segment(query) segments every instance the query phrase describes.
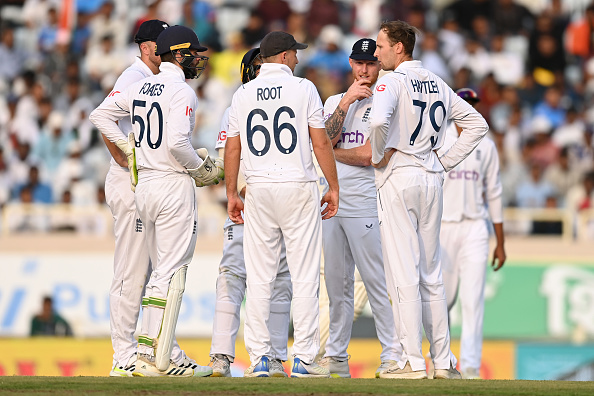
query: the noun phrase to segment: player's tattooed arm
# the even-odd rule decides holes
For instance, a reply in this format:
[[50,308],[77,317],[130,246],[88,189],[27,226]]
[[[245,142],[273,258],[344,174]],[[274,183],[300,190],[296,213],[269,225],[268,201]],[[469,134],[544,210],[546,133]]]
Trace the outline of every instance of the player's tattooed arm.
[[325,121],[325,125],[326,131],[331,141],[333,146],[336,144],[339,139],[346,116],[346,112],[338,106],[332,115]]

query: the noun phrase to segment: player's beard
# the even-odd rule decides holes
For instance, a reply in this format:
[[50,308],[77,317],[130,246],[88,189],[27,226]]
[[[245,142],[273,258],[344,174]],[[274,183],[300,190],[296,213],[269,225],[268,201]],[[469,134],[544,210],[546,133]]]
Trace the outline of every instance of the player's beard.
[[184,75],[186,79],[193,79],[197,77],[197,70],[198,69],[194,68],[183,67],[183,69]]

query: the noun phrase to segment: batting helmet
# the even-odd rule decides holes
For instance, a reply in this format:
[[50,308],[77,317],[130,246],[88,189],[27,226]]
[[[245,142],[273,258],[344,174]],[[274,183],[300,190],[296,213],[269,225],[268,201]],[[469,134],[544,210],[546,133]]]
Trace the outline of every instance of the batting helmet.
[[473,89],[469,88],[460,88],[462,89],[458,89],[455,93],[460,97],[466,101],[472,104],[476,104],[476,103],[480,102],[480,97],[479,99],[478,95]]
[[246,53],[243,57],[241,63],[241,78],[243,85],[250,81],[256,78],[258,70],[260,69],[262,61],[260,54],[260,48],[253,48]]
[[[179,25],[166,28],[158,37],[156,41],[156,47],[155,54],[160,56],[170,52],[174,57],[179,53],[182,57],[179,63],[182,67],[186,78],[198,78],[205,69],[208,62],[208,57],[198,55],[194,56],[190,50],[195,50],[202,53],[208,49],[200,45],[197,35],[191,28]],[[197,58],[199,63],[194,63]]]

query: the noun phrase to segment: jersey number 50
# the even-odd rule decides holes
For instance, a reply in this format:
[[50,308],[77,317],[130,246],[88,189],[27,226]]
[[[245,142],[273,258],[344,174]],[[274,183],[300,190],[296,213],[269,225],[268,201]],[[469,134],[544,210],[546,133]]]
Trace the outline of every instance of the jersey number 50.
[[[443,114],[445,118],[445,104],[441,101],[437,101],[431,105],[429,112],[430,121],[436,135],[430,137],[431,145],[432,149],[436,145],[437,141],[437,134],[441,128],[441,124],[439,125],[437,124],[435,114],[437,109],[441,107],[443,110]],[[422,127],[423,114],[428,103],[423,101],[417,100],[413,100],[413,105],[421,108],[421,112],[420,116],[419,121],[413,133],[410,138],[409,143],[412,147],[419,134]]]
[[[250,151],[256,156],[263,156],[269,151],[271,143],[271,138],[269,130],[264,125],[258,124],[252,126],[254,116],[259,115],[263,121],[268,121],[268,115],[263,109],[253,109],[249,114],[247,118],[247,141]],[[276,146],[281,153],[286,154],[290,154],[295,150],[297,142],[297,132],[294,126],[288,122],[283,123],[279,125],[279,119],[282,113],[287,113],[290,118],[295,118],[295,113],[289,106],[281,106],[276,112],[274,116],[273,127],[273,135]],[[256,149],[253,142],[254,136],[256,132],[261,132],[264,137],[264,145],[260,150]],[[291,143],[288,147],[284,147],[279,137],[284,129],[288,130],[291,135]]]
[[[138,123],[140,130],[137,137],[138,140],[134,143],[136,147],[140,147],[144,134],[146,124],[146,137],[148,145],[151,149],[157,149],[162,144],[163,130],[163,115],[162,110],[158,102],[153,102],[149,110],[146,114],[147,123],[139,114],[135,114],[136,107],[146,108],[146,101],[135,100],[133,101],[132,116],[132,124]],[[157,110],[158,126],[158,135],[156,141],[151,140],[151,126],[150,117],[153,110]]]

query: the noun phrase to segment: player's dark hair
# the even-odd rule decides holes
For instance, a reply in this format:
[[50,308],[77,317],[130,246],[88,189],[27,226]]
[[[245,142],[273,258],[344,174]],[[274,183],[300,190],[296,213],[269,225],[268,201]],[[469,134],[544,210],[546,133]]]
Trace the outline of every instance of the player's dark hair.
[[412,56],[416,40],[416,35],[421,33],[418,29],[405,22],[400,20],[394,21],[384,21],[380,26],[380,31],[384,31],[388,38],[392,46],[399,42],[403,43],[404,51],[407,55]]
[[161,60],[161,62],[167,62],[174,63],[173,61],[174,59],[173,54],[170,52],[163,54],[160,56]]

